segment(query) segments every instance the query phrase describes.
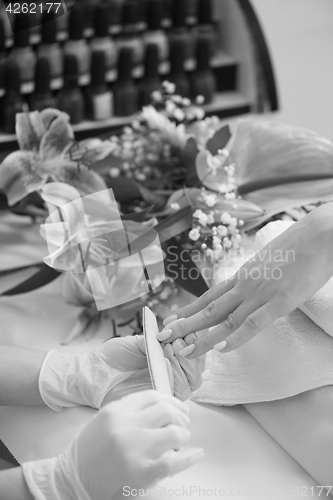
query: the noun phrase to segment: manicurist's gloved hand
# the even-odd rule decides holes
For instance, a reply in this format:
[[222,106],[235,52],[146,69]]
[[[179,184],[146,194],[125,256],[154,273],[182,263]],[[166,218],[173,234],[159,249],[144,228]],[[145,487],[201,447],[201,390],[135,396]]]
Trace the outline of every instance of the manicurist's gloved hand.
[[85,426],[67,452],[55,458],[22,464],[24,478],[33,497],[37,500],[110,500],[121,497],[133,488],[145,489],[167,476],[172,475],[189,467],[203,455],[202,449],[179,449],[189,442],[190,432],[186,429],[190,422],[188,406],[173,397],[164,395],[151,390],[127,396],[106,406]]
[[[65,407],[84,405],[99,409],[104,404],[122,397],[127,394],[152,388],[149,373],[143,335],[111,339],[93,350],[83,353],[72,353],[55,350],[50,351],[45,359],[40,372],[39,381],[39,390],[44,401],[52,410],[60,411]],[[201,383],[201,371],[199,359],[193,360],[188,360],[180,355],[179,351],[187,344],[181,339],[177,339],[174,344],[162,345],[168,366],[171,385],[174,389],[174,395],[180,399],[185,400],[190,396],[192,390],[198,388]]]

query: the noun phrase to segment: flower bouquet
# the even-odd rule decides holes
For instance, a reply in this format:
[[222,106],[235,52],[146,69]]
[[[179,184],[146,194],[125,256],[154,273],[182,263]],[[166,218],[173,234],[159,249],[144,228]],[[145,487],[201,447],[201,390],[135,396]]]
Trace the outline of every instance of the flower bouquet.
[[[333,144],[315,133],[264,119],[241,119],[229,124],[222,123],[217,117],[206,117],[201,107],[203,100],[200,96],[194,102],[176,95],[173,84],[164,82],[160,91],[152,93],[152,105],[144,107],[133,123],[105,140],[94,138],[76,142],[67,114],[54,109],[18,114],[16,118],[16,131],[19,150],[8,155],[0,165],[0,189],[3,193],[3,207],[21,215],[30,216],[40,227],[41,236],[46,240],[49,252],[42,263],[34,263],[36,274],[3,294],[10,295],[31,291],[62,276],[64,296],[69,303],[78,307],[78,321],[67,342],[81,335],[90,336],[95,332],[102,318],[112,319],[113,335],[117,335],[114,318],[123,316],[132,326],[133,334],[141,330],[138,311],[147,303],[161,317],[203,293],[216,280],[215,269],[224,269],[244,253],[257,230],[272,219],[299,218],[319,204],[333,199]],[[2,271],[0,275],[18,272],[18,268]]]

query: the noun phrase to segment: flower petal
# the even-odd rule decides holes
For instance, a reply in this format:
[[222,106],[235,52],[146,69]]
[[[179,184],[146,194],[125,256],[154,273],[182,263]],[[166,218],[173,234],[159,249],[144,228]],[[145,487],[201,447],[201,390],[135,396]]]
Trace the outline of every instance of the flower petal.
[[1,164],[0,167],[0,188],[6,193],[9,206],[13,205],[25,197],[26,195],[42,188],[46,181],[48,176],[40,173],[40,172],[36,167],[38,160],[36,154],[30,151],[15,151],[7,156]]
[[34,112],[26,113],[16,113],[16,124],[15,129],[18,143],[21,150],[38,151],[41,140],[46,131],[38,110]]
[[[53,108],[46,108],[40,112],[40,115],[43,122],[44,126],[47,130],[49,129],[53,121],[60,116],[64,116],[62,117],[69,122],[70,118],[68,114],[57,109]],[[74,138],[74,133],[73,136]]]
[[116,145],[112,142],[108,140],[104,141],[98,138],[89,138],[79,142],[79,150],[82,150],[82,160],[84,163],[86,159],[89,163],[99,161],[105,158],[115,149]]
[[108,189],[105,182],[98,173],[82,164],[80,166],[75,162],[66,162],[64,161],[59,163],[56,175],[57,180],[71,185],[77,189],[81,196]]
[[61,156],[68,144],[72,139],[72,130],[67,120],[66,115],[61,114],[52,122],[48,130],[43,137],[40,144],[40,156],[42,160],[46,160]]

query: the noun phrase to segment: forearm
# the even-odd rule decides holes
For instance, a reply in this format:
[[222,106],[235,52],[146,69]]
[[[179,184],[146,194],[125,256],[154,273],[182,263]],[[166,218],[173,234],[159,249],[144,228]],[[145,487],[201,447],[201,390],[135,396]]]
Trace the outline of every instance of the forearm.
[[0,406],[13,405],[23,405],[36,406],[45,404],[40,395],[38,387],[38,380],[41,367],[47,352],[33,349],[28,349],[1,345],[0,348]]
[[33,497],[30,493],[24,478],[21,467],[17,467],[15,468],[0,472],[0,500],[33,500]]

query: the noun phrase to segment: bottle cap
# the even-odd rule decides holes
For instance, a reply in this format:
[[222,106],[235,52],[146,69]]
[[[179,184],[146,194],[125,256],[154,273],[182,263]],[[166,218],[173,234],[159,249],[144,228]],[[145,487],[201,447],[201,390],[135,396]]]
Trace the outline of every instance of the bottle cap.
[[210,68],[210,41],[205,37],[199,37],[198,42],[197,40],[196,55],[196,59],[197,63],[196,70],[199,71],[208,71]]
[[45,11],[43,15],[42,21],[41,32],[41,40],[43,44],[52,44],[56,43],[56,36],[57,28],[55,18],[56,18],[55,13],[51,8],[49,12]]
[[199,0],[198,13],[198,21],[200,25],[212,24],[212,5],[211,0]]
[[63,76],[64,80],[64,88],[77,88],[78,86],[78,65],[76,57],[73,55],[66,55],[64,61],[64,72]]
[[4,83],[5,93],[15,93],[20,94],[20,77],[19,70],[17,64],[13,61],[7,61],[5,66]]
[[84,14],[82,8],[81,8],[77,6],[70,11],[69,24],[69,38],[72,40],[80,40],[83,38],[84,18]]
[[95,51],[92,53],[91,66],[91,86],[100,86],[105,85],[105,55],[103,51]]
[[4,52],[5,52],[5,35],[4,26],[2,18],[0,18],[0,54]]
[[109,12],[109,8],[107,4],[98,4],[95,10],[94,19],[95,36],[101,38],[108,37],[109,33],[108,32],[110,23]]
[[155,44],[148,44],[146,48],[144,64],[144,74],[145,78],[158,78],[158,71],[159,55],[158,46]]
[[44,93],[48,93],[50,90],[50,70],[49,61],[45,58],[39,58],[36,63],[35,78],[35,92],[40,94]]
[[127,0],[123,8],[123,17],[122,24],[125,25],[137,25],[139,21],[139,16],[138,5],[136,0]]
[[170,75],[180,75],[184,73],[185,51],[184,41],[180,40],[177,40],[172,43],[171,47],[170,58]]
[[184,0],[174,0],[173,5],[172,19],[173,27],[185,27],[186,23],[186,1]]
[[29,46],[29,19],[27,14],[20,13],[15,15],[14,20],[15,18],[14,31],[14,43],[16,47],[25,47]]
[[163,10],[163,3],[159,0],[148,0],[147,9],[147,24],[148,30],[154,31],[155,30],[159,30],[161,29],[161,25]]
[[132,53],[132,49],[128,48],[122,48],[119,55],[118,66],[118,82],[128,82],[132,80],[133,57]]

